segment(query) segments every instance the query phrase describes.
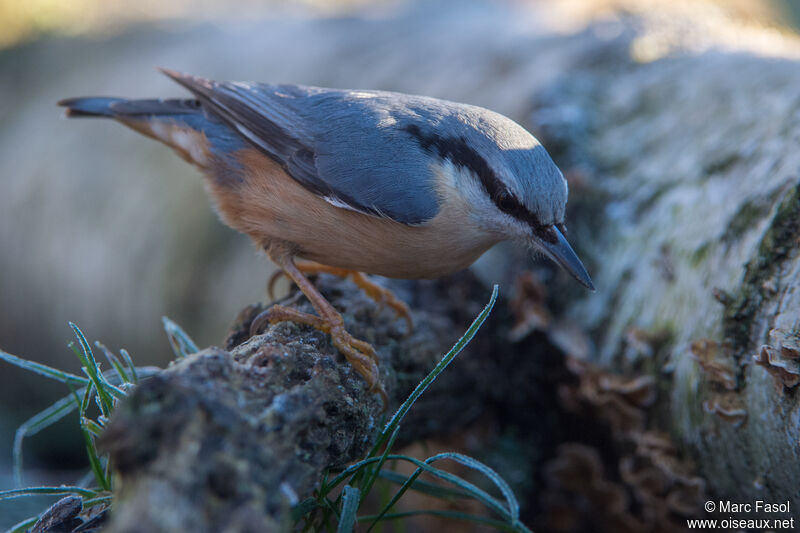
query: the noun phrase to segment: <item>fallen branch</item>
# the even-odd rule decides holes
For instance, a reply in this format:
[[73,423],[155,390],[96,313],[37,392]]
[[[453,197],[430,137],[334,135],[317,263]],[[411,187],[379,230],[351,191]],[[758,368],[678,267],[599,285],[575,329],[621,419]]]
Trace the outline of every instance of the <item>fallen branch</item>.
[[[228,339],[228,349],[208,348],[176,362],[160,374],[143,382],[116,411],[101,441],[116,471],[116,499],[110,531],[148,530],[235,531],[270,530],[289,520],[289,509],[312,493],[324,469],[344,465],[364,455],[382,428],[383,413],[379,399],[368,392],[363,381],[336,352],[325,334],[289,322],[271,326],[264,334],[242,342],[258,306],[244,311]],[[434,365],[465,327],[452,319],[460,313],[414,312],[416,328],[409,337],[390,311],[381,310],[348,282],[322,276],[318,286],[345,315],[348,329],[356,336],[374,344],[381,360],[382,380],[395,407]],[[425,410],[425,416],[438,421],[427,430],[453,429],[464,417],[443,418],[451,409],[438,413]],[[297,293],[281,303],[309,312],[310,305]],[[426,430],[410,430],[411,435],[422,435]]]

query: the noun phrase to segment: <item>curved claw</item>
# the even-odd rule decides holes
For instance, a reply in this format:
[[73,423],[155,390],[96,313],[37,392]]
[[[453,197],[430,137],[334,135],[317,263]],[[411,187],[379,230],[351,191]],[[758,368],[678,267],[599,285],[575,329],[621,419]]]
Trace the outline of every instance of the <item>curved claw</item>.
[[379,285],[368,278],[365,274],[358,272],[353,272],[349,275],[356,285],[357,285],[372,299],[380,305],[386,305],[393,309],[397,317],[405,319],[407,326],[407,334],[410,335],[413,331],[413,320],[408,306],[403,302],[397,298],[393,292]]
[[[269,248],[270,256],[288,278],[292,280],[309,300],[317,312],[319,316],[313,315],[280,305],[274,305],[269,309],[258,315],[251,325],[251,332],[258,331],[265,321],[272,323],[287,320],[309,325],[331,335],[334,346],[343,354],[351,365],[365,380],[371,392],[376,392],[381,395],[384,410],[388,409],[388,396],[381,382],[377,365],[378,359],[376,351],[369,343],[355,338],[346,331],[341,314],[335,309],[305,276],[305,272],[326,272],[339,275],[350,275],[348,271],[323,265],[299,266],[294,262],[294,258],[279,249],[275,253]],[[268,288],[270,292],[275,280],[281,274],[276,273],[270,280]]]
[[274,288],[276,281],[285,275],[284,271],[278,270],[272,274],[269,279],[267,285],[267,294],[271,301],[275,301]]
[[258,314],[254,319],[250,327],[251,337],[255,335],[269,323],[276,323],[284,321],[290,321],[311,326],[330,335],[334,346],[341,352],[357,373],[363,377],[371,393],[379,393],[383,401],[384,410],[388,408],[388,396],[380,380],[380,373],[377,365],[379,360],[376,352],[372,345],[362,340],[357,339],[347,332],[340,317],[326,319],[285,306],[276,304]]
[[[413,320],[408,306],[396,297],[393,292],[379,285],[371,280],[363,273],[336,267],[332,267],[312,262],[303,262],[296,265],[299,271],[305,274],[327,273],[344,278],[349,278],[373,300],[380,306],[386,305],[393,309],[398,318],[403,318],[407,325],[407,334],[411,334],[413,330]],[[270,280],[268,289],[271,297],[274,284],[280,274],[276,273]]]
[[364,341],[354,338],[350,335],[350,345],[354,347],[355,349],[371,358],[376,364],[379,362],[378,356],[376,350],[372,346],[372,345]]
[[342,353],[351,365],[363,378],[367,384],[371,393],[379,393],[383,401],[384,411],[388,406],[388,396],[384,388],[379,379],[380,375],[377,364],[377,356],[370,355],[355,347],[367,345],[374,354],[374,350],[369,344],[354,338],[348,333],[342,330],[339,334],[331,332],[331,334],[334,346]]
[[249,332],[249,336],[253,337],[261,333],[266,325],[269,323],[269,313],[271,308],[261,311],[252,321],[250,325]]

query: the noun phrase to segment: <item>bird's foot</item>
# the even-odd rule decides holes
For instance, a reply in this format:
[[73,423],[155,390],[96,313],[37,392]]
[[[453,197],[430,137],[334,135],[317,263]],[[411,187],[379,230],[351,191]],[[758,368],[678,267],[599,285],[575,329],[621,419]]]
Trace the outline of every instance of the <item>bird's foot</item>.
[[267,325],[287,321],[308,325],[330,335],[334,345],[345,357],[352,366],[365,380],[371,392],[380,394],[385,410],[388,406],[388,396],[379,379],[378,360],[377,353],[369,343],[355,338],[346,331],[342,317],[339,313],[333,313],[324,318],[281,305],[274,305],[255,317],[251,325],[250,331],[251,335],[255,335]]
[[[410,334],[413,330],[413,320],[408,306],[396,297],[392,291],[381,286],[371,280],[364,274],[360,272],[320,264],[313,262],[303,262],[297,264],[297,268],[304,274],[314,274],[325,273],[345,278],[349,278],[373,300],[380,306],[387,306],[394,310],[397,316],[404,319],[407,325],[407,333]],[[285,274],[282,270],[272,274],[268,284],[269,297],[274,299],[273,293],[274,285],[278,278]]]
[[409,307],[402,301],[398,299],[392,291],[379,285],[368,278],[364,273],[351,271],[350,275],[350,279],[358,286],[372,299],[380,305],[386,305],[393,309],[398,317],[402,318],[406,321],[408,334],[413,333],[413,320],[410,313]]

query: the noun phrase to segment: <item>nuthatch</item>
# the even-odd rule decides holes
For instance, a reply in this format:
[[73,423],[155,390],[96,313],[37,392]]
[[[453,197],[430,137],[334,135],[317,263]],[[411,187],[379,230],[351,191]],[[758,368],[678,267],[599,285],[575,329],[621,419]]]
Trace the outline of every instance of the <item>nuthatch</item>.
[[[386,396],[378,379],[377,358],[372,345],[352,337],[345,329],[341,316],[304,275],[312,271],[351,276],[372,297],[386,301],[408,319],[407,307],[363,276],[363,272],[396,278],[436,278],[467,267],[494,244],[509,239],[544,253],[591,290],[591,279],[563,235],[568,184],[541,144],[521,126],[504,116],[482,108],[425,97],[379,91],[330,89],[305,86],[213,81],[163,69],[167,75],[193,93],[194,99],[142,100],[88,97],[61,101],[69,116],[107,116],[166,144],[205,172],[207,187],[224,223],[250,236],[311,301],[319,316],[275,304],[254,322],[259,325],[287,320],[310,325],[330,334],[335,345],[372,388]],[[312,264],[295,263],[295,257],[310,260]]]

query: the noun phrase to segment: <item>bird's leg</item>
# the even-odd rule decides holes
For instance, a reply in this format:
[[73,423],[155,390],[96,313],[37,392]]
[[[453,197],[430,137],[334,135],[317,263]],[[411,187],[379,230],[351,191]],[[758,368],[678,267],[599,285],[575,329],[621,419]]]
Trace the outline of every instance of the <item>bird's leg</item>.
[[408,334],[412,333],[413,329],[413,321],[408,306],[396,297],[393,292],[377,284],[368,278],[364,273],[353,271],[350,274],[350,279],[358,286],[372,299],[380,305],[383,304],[387,305],[394,310],[397,316],[402,318],[406,321]]
[[[302,273],[309,274],[326,273],[345,278],[349,278],[373,300],[380,305],[386,305],[393,309],[398,317],[402,318],[406,321],[408,334],[413,331],[413,321],[408,306],[396,297],[393,292],[373,282],[363,273],[351,270],[319,264],[314,262],[303,262],[296,265]],[[274,283],[284,272],[278,270],[270,279],[268,285],[268,294],[273,298]]]
[[293,281],[309,300],[319,316],[317,316],[280,305],[274,305],[257,316],[251,324],[251,334],[254,334],[262,328],[265,323],[275,323],[283,321],[291,321],[308,325],[331,335],[334,346],[342,353],[357,372],[364,378],[372,392],[377,392],[381,395],[385,407],[388,406],[388,397],[379,379],[379,373],[377,365],[377,355],[373,347],[367,342],[354,338],[345,329],[342,316],[325,298],[308,279],[290,256],[272,257],[288,278]]

